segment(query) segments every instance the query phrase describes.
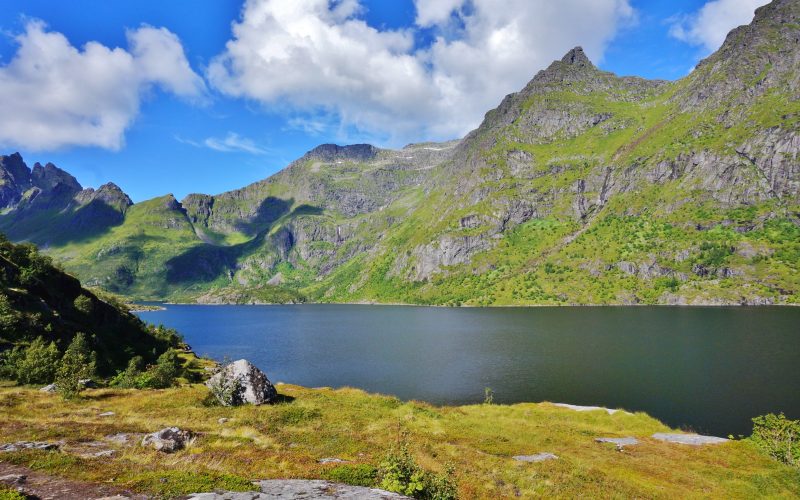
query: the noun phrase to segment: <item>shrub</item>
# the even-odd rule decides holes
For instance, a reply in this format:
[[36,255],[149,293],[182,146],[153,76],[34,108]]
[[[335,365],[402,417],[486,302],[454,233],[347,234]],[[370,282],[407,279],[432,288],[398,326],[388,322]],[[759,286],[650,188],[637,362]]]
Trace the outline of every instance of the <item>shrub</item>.
[[484,390],[484,404],[489,405],[493,404],[494,398],[494,392],[490,387],[486,387]]
[[142,356],[135,356],[129,360],[127,368],[112,379],[111,385],[122,388],[142,388],[140,385],[141,381],[140,379],[143,374],[141,370],[144,363]]
[[16,373],[16,380],[22,384],[48,384],[55,378],[56,370],[59,361],[60,353],[54,342],[46,343],[43,338],[38,337],[25,349],[16,358],[14,369]]
[[136,356],[130,360],[125,371],[119,373],[111,382],[112,385],[122,388],[134,388],[141,389],[148,388],[161,389],[171,387],[175,381],[180,372],[180,361],[175,350],[168,350],[162,354],[154,365],[148,367],[146,371],[142,372],[143,358]]
[[417,465],[405,442],[398,448],[391,449],[380,465],[378,476],[380,480],[379,486],[383,489],[420,499],[441,500],[448,500],[457,498],[457,489],[453,477],[453,471],[451,467],[443,474],[436,474],[426,471]]
[[754,428],[750,440],[764,452],[771,457],[785,464],[796,467],[800,467],[800,420],[788,420],[783,413],[776,415],[771,413],[766,415],[753,418]]
[[212,379],[208,386],[213,397],[210,403],[215,404],[219,404],[223,406],[236,406],[242,404],[243,400],[244,387],[239,377],[233,378],[228,378],[223,376],[216,379]]
[[352,465],[342,465],[331,468],[323,472],[323,476],[329,480],[341,483],[357,486],[372,487],[376,485],[376,479],[378,471],[374,466],[367,464],[356,464]]
[[75,309],[83,314],[88,315],[92,314],[93,308],[93,304],[91,299],[87,296],[82,294],[75,299],[73,303]]
[[90,378],[95,374],[96,354],[90,350],[86,336],[82,333],[78,333],[66,350],[58,366],[56,373],[55,382],[59,393],[66,399],[71,399],[77,396],[83,388],[81,381]]
[[162,354],[158,359],[155,365],[149,367],[145,375],[149,377],[146,386],[152,388],[161,389],[171,387],[174,383],[177,376],[180,370],[180,362],[175,351],[171,349]]

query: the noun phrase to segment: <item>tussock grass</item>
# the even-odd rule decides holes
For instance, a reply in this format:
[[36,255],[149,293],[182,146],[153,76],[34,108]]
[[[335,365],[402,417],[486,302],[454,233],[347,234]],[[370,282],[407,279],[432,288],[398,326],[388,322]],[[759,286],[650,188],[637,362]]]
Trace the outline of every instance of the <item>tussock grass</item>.
[[[67,402],[30,388],[0,387],[0,443],[21,440],[64,440],[66,452],[20,452],[3,454],[0,459],[62,476],[97,482],[111,481],[124,488],[165,497],[215,489],[252,490],[251,480],[277,478],[338,478],[363,484],[391,446],[406,441],[421,466],[437,473],[452,463],[462,498],[499,498],[520,496],[673,498],[678,497],[748,498],[757,496],[786,497],[800,496],[800,472],[762,456],[750,442],[738,441],[716,446],[690,447],[650,440],[650,434],[669,431],[668,427],[642,413],[575,412],[548,404],[484,405],[440,407],[367,393],[354,389],[311,389],[281,384],[277,386],[285,401],[272,406],[227,408],[207,405],[207,388],[197,385],[165,390],[87,390],[79,401]],[[174,425],[197,432],[198,437],[189,448],[169,456],[137,446],[141,434]],[[69,454],[69,449],[117,433],[134,433],[131,446],[108,442],[118,452],[111,458],[83,458]],[[636,436],[642,443],[619,452],[612,447],[593,442],[595,437]],[[536,464],[516,462],[510,457],[540,452],[554,452],[560,459]],[[318,464],[324,456],[348,460],[350,464]],[[117,413],[112,417],[98,417],[105,410]]]

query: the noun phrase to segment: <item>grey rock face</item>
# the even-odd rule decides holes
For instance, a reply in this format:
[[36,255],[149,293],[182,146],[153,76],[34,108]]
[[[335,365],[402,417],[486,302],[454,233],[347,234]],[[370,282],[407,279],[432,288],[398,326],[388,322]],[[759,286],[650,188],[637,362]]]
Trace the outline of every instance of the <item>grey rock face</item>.
[[378,154],[378,149],[369,144],[358,144],[342,146],[334,144],[323,144],[306,153],[306,158],[327,162],[340,160],[363,161],[367,161],[372,159]]
[[154,448],[155,450],[167,453],[173,453],[186,447],[193,440],[193,434],[189,431],[181,429],[177,427],[169,427],[145,436],[141,442],[141,446]]
[[681,434],[661,433],[657,433],[652,436],[655,439],[662,441],[696,446],[712,444],[720,444],[730,441],[727,439],[718,437],[693,434]]
[[20,441],[22,442],[9,443],[0,445],[0,452],[12,452],[25,449],[44,450],[55,450],[59,449],[59,444],[44,442],[36,442]]
[[277,397],[276,389],[263,372],[246,360],[242,359],[225,366],[207,382],[208,387],[223,385],[229,386],[237,383],[241,389],[232,401],[221,401],[222,404],[246,404],[259,405],[274,402]]
[[398,494],[378,489],[347,485],[321,480],[294,480],[266,480],[258,483],[260,491],[256,492],[229,492],[199,493],[190,495],[189,500],[248,500],[287,499],[302,500],[325,499],[355,500],[359,499],[372,500],[397,499],[410,498]]

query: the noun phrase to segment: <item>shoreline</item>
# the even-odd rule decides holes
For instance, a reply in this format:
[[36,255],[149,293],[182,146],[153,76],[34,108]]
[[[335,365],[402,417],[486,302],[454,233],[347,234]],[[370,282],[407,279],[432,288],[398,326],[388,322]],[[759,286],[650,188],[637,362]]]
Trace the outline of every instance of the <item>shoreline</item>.
[[672,308],[743,308],[800,307],[800,303],[754,304],[738,304],[734,303],[728,304],[709,303],[689,304],[519,304],[482,306],[474,305],[466,305],[454,306],[430,304],[420,304],[384,302],[320,302],[284,303],[213,303],[154,301],[155,309],[144,309],[138,310],[131,308],[131,312],[151,312],[167,310],[165,306],[179,305],[184,306],[312,306],[327,305],[409,307],[453,309],[515,309],[558,308],[638,308],[649,307]]

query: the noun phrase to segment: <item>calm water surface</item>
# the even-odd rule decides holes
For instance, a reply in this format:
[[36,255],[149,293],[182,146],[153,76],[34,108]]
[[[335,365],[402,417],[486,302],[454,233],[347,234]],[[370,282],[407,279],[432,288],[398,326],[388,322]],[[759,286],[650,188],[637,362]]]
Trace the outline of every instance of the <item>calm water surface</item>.
[[168,305],[166,311],[138,313],[144,320],[178,329],[198,353],[217,358],[247,358],[264,370],[271,380],[310,386],[347,386],[440,404],[481,403],[485,387],[493,388],[498,403],[550,401],[621,408],[648,413],[669,424],[721,435],[750,433],[750,418],[759,414],[782,411],[792,418],[800,418],[800,308],[693,308],[649,307],[469,309],[343,305],[237,306]]

